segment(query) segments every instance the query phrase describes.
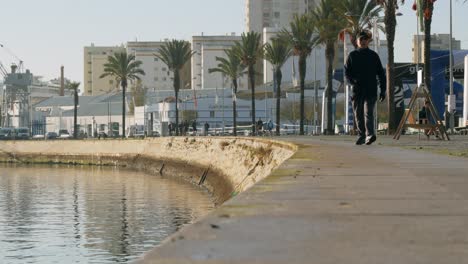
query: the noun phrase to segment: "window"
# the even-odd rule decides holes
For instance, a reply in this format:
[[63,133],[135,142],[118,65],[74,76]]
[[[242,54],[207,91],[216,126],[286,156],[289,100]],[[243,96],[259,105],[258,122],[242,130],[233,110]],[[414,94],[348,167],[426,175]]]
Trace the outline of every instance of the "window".
[[162,77],[162,80],[165,81],[168,79],[166,77]]
[[159,58],[155,57],[157,58],[154,58],[154,61],[157,61],[155,62],[159,61]]
[[155,76],[154,81],[158,81],[159,80],[157,76],[156,78]]
[[214,118],[215,116],[215,111],[210,111],[210,118]]
[[158,71],[159,69],[160,68],[156,67],[155,66],[154,71]]
[[162,67],[162,71],[166,71],[167,70],[166,67]]
[[106,55],[107,53],[106,52],[102,52],[102,55]]
[[274,12],[274,17],[276,18],[280,18],[280,12]]

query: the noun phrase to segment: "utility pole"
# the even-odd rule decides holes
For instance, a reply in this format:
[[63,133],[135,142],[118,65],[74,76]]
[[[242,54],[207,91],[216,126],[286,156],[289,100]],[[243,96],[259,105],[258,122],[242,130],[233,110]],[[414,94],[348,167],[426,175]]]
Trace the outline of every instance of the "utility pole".
[[[450,14],[449,16],[450,22],[449,49],[449,74],[450,72],[449,81],[450,93],[448,101],[448,111],[450,114],[450,118],[449,122],[450,126],[450,131],[453,135],[454,131],[454,115],[456,107],[456,102],[453,87],[453,51],[452,30],[452,0],[450,0]],[[465,90],[466,92],[466,87]]]

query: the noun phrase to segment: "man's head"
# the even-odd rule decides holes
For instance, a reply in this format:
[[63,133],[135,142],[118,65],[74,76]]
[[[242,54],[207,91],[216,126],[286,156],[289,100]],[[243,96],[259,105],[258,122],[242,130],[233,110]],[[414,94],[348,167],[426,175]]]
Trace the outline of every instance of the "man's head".
[[371,39],[370,33],[366,31],[361,31],[357,36],[357,43],[359,48],[368,48],[369,43]]

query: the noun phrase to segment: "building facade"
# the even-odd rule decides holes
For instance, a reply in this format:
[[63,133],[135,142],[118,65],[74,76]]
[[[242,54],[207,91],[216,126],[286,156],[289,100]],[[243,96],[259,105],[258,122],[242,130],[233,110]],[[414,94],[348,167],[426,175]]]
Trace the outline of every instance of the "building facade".
[[[313,49],[311,54],[308,57],[306,63],[306,77],[305,81],[308,83],[314,83],[316,82],[319,87],[327,82],[325,74],[326,70],[325,50],[322,46],[318,46]],[[282,67],[282,84],[292,84],[292,86],[299,86],[298,56],[291,56]],[[268,61],[264,60],[263,63],[263,79],[264,83],[272,83],[273,79],[273,67]],[[280,29],[276,28],[264,28],[263,33],[263,38],[264,44],[270,43],[272,38],[276,36]]]
[[246,13],[245,17],[246,29],[247,32],[253,31],[261,33],[265,27],[282,28],[288,26],[290,22],[295,14],[302,14],[309,10],[313,9],[317,6],[318,0],[247,0],[245,9]]
[[109,76],[104,78],[99,78],[104,72],[104,65],[107,61],[108,56],[112,56],[114,53],[123,52],[125,51],[125,47],[123,45],[119,46],[94,46],[94,44],[90,44],[92,45],[84,47],[84,59],[83,66],[84,64],[83,91],[83,95],[89,96],[102,94],[113,90],[118,87],[118,83],[116,82],[115,78]]
[[[413,63],[424,63],[424,52],[425,48],[424,43],[424,35],[414,35],[412,43],[413,43],[412,54],[413,52]],[[450,50],[450,34],[432,34],[431,37],[431,50]],[[452,38],[452,44],[453,50],[461,50],[461,41],[454,38]]]
[[[157,59],[156,54],[159,54],[159,50],[165,42],[163,41],[155,42],[151,41],[144,42],[139,41],[135,42],[127,42],[127,53],[135,55],[136,60],[142,61],[141,67],[144,71],[145,75],[140,77],[144,88],[155,91],[158,90],[164,90],[173,89],[173,72],[169,70],[168,66],[158,58]],[[190,88],[191,84],[190,79],[190,62],[184,66],[181,72],[181,85],[180,89]]]
[[[219,62],[216,61],[216,57],[221,57],[226,58],[225,51],[235,45],[235,41],[240,41],[241,37],[234,34],[229,35],[213,36],[192,36],[192,49],[195,53],[192,57],[192,89],[201,90],[209,88],[224,87],[230,87],[231,81],[229,78],[223,77],[221,73],[209,73],[209,69],[217,67]],[[238,79],[238,90],[246,90],[248,86],[247,79],[247,74]]]

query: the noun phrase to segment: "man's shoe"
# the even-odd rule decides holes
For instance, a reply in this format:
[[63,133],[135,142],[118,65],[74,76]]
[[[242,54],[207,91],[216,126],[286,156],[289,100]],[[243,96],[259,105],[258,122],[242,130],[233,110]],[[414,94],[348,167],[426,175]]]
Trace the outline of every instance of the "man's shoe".
[[355,145],[361,145],[365,143],[366,141],[366,137],[364,136],[360,136],[355,143]]
[[366,145],[370,145],[374,142],[376,141],[376,136],[374,135],[367,137],[365,143]]

